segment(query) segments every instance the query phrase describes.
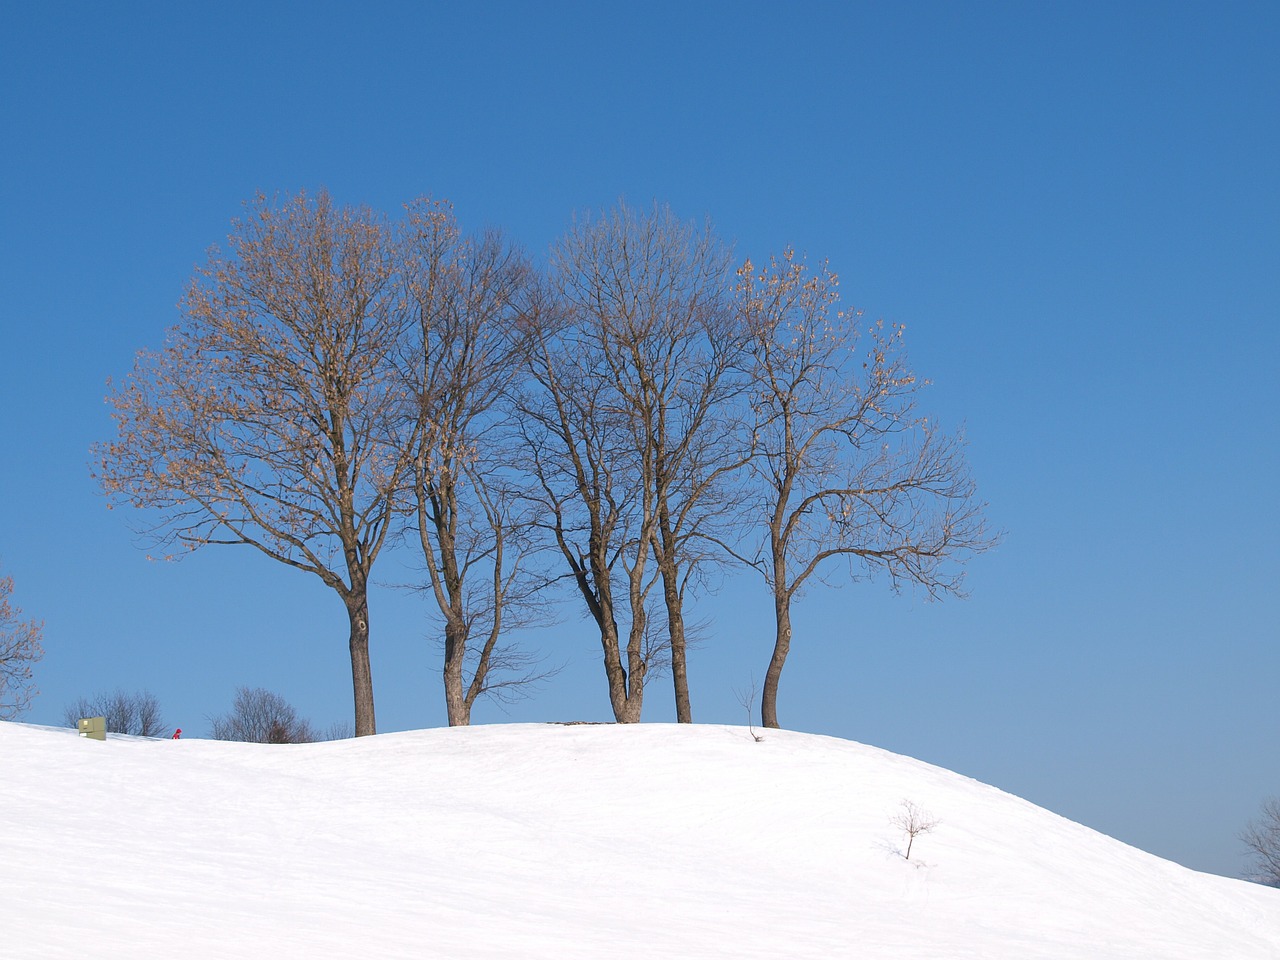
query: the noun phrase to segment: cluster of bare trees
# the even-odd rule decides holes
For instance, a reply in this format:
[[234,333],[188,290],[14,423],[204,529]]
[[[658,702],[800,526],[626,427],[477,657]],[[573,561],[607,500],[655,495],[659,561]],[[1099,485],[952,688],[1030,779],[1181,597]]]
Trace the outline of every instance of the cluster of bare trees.
[[158,698],[148,691],[130,692],[120,689],[109,692],[103,692],[91,697],[81,697],[64,707],[63,716],[68,726],[76,727],[80,718],[100,716],[104,718],[106,732],[153,738],[164,736],[169,732]]
[[182,318],[162,351],[140,353],[134,372],[110,393],[119,435],[98,449],[99,481],[114,500],[148,510],[157,539],[191,548],[213,543],[245,544],[318,577],[339,596],[347,609],[357,736],[375,732],[367,590],[374,562],[391,539],[404,536],[422,552],[425,592],[442,622],[443,680],[449,723],[466,724],[477,697],[510,695],[536,674],[537,663],[505,639],[544,608],[552,581],[567,581],[599,634],[610,702],[618,722],[639,721],[646,681],[669,665],[679,721],[691,721],[688,606],[709,571],[742,561],[760,574],[774,599],[776,638],[762,693],[762,721],[776,727],[778,682],[791,642],[791,605],[801,587],[842,560],[854,577],[881,570],[893,584],[916,583],[933,596],[959,590],[959,561],[991,544],[957,436],[946,434],[914,408],[921,384],[906,365],[901,332],[839,311],[835,276],[786,252],[762,267],[735,263],[709,226],[682,222],[661,206],[642,212],[624,206],[574,222],[540,271],[500,233],[464,234],[447,203],[417,199],[394,222],[367,209],[339,207],[324,194],[252,202],[234,226],[227,253],[214,251],[187,291]]
[[[349,724],[335,723],[325,730],[319,730],[280,695],[262,688],[238,687],[231,709],[223,714],[209,718],[212,739],[262,743],[304,743],[349,738],[352,734]],[[119,689],[89,697],[81,697],[64,707],[63,718],[69,726],[77,728],[80,718],[103,716],[106,732],[153,738],[167,736],[169,732],[158,698],[148,691],[131,692]]]

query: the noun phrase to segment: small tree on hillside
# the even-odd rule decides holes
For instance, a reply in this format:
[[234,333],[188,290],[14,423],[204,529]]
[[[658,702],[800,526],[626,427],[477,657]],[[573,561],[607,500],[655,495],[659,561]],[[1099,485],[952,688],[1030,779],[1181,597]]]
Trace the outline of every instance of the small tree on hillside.
[[76,727],[80,718],[101,716],[105,718],[107,732],[156,738],[165,735],[168,731],[158,699],[148,691],[130,693],[118,688],[116,691],[102,693],[90,698],[82,697],[64,708],[63,718],[69,726]]
[[22,610],[11,604],[13,577],[0,578],[0,719],[8,719],[26,709],[37,692],[32,683],[32,665],[43,657],[42,636],[43,624],[34,620],[22,620]]
[[923,809],[910,800],[904,799],[901,805],[901,811],[891,818],[891,823],[902,831],[907,840],[907,845],[903,855],[904,859],[909,860],[915,840],[919,836],[930,833],[940,822],[927,811]]

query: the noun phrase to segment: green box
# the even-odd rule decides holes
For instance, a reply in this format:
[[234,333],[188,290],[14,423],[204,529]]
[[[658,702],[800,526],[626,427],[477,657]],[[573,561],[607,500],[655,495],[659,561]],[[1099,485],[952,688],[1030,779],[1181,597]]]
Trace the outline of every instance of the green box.
[[105,717],[93,717],[91,718],[80,718],[78,722],[78,728],[80,736],[98,740],[105,740],[106,730]]

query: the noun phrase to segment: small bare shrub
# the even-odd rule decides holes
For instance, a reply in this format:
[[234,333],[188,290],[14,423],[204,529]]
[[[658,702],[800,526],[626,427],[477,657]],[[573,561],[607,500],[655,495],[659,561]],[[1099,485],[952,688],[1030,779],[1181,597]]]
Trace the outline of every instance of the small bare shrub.
[[891,818],[891,823],[903,831],[908,841],[906,850],[903,855],[905,860],[910,860],[913,843],[916,837],[930,832],[941,822],[911,800],[903,799],[901,806],[901,811]]
[[755,679],[752,677],[749,688],[733,690],[739,703],[743,706],[747,713],[749,731],[755,742],[762,742],[765,738],[754,730],[753,722],[754,702],[758,691]]

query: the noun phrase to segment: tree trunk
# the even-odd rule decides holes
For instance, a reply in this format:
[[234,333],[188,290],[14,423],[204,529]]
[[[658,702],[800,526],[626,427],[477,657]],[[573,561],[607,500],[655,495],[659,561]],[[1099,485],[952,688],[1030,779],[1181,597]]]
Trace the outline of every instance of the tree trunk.
[[641,719],[642,695],[638,689],[629,696],[624,703],[621,713],[615,712],[616,722],[621,723],[639,723]]
[[777,717],[777,695],[780,677],[790,646],[791,639],[790,598],[784,595],[775,597],[776,640],[764,681],[761,702],[761,717],[763,726],[771,728],[780,727]]
[[466,643],[463,626],[455,622],[446,622],[443,679],[448,722],[449,726],[464,726],[470,724],[470,707],[464,695],[463,686],[463,665]]
[[[634,651],[629,648],[628,655],[633,669],[630,678],[623,664],[619,633],[614,613],[608,565],[600,558],[603,551],[599,546],[600,537],[593,532],[591,541],[593,554],[589,567],[577,559],[561,536],[560,547],[574,574],[575,582],[599,631],[611,707],[617,723],[638,722],[641,697],[636,688],[642,689],[643,665],[637,673]],[[628,680],[633,694],[628,696]]]
[[669,632],[672,672],[677,719],[678,723],[692,723],[687,671],[686,642],[682,609],[682,598],[679,592],[675,571],[668,572],[664,565],[662,573]]
[[607,676],[610,700],[617,723],[639,723],[642,700],[643,663],[637,665],[632,657],[632,670],[630,676],[622,663],[619,639],[616,626],[601,624],[601,638],[604,651],[604,664]]
[[376,735],[373,689],[368,645],[369,629],[367,593],[361,589],[350,594],[345,600],[350,624],[350,637],[349,641],[352,669],[355,713],[355,736]]

